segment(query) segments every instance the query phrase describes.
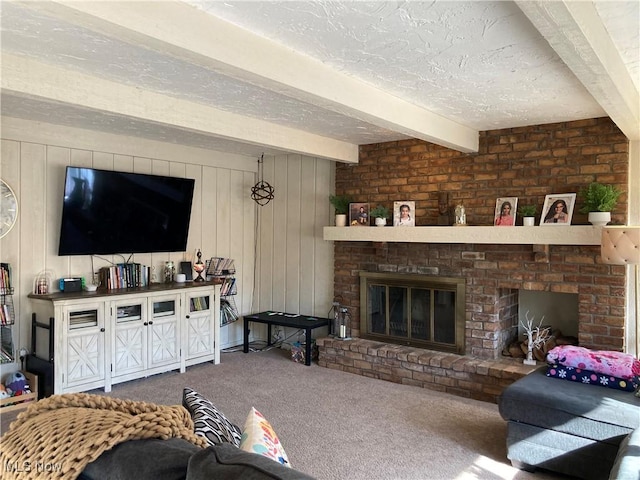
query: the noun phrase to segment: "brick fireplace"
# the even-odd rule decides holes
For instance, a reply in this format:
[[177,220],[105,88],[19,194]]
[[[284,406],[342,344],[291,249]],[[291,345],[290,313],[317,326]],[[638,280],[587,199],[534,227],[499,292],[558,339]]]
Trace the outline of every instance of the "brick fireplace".
[[[355,201],[392,207],[394,201],[415,200],[416,226],[434,226],[438,224],[438,194],[448,192],[451,206],[463,201],[470,225],[491,225],[497,197],[518,197],[520,205],[533,203],[538,206],[538,218],[546,194],[579,192],[581,187],[593,181],[614,184],[624,192],[612,216],[614,224],[624,224],[627,210],[628,141],[609,118],[481,132],[479,153],[465,154],[415,139],[361,146],[359,165],[338,164],[336,170],[336,194],[351,194]],[[576,294],[578,299],[577,334],[580,345],[596,349],[622,350],[624,346],[625,267],[601,263],[599,246],[582,245],[444,244],[388,242],[383,243],[335,241],[334,291],[351,310],[353,336],[358,337],[360,313],[360,272],[387,272],[464,278],[466,282],[465,317],[465,356],[483,359],[499,359],[506,342],[513,337],[518,315],[519,290]],[[586,215],[579,212],[582,203],[577,199],[572,224],[587,224]]]

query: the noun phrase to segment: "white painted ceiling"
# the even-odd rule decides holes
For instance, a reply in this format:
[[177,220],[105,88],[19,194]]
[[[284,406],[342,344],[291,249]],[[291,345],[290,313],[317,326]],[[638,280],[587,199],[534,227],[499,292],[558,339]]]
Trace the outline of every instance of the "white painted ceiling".
[[630,139],[640,140],[640,1],[407,1],[403,2],[319,1],[231,1],[191,0],[184,2],[53,2],[2,2],[2,115],[249,155],[289,152],[356,162],[358,145],[415,137],[464,151],[476,150],[478,131],[610,116]]

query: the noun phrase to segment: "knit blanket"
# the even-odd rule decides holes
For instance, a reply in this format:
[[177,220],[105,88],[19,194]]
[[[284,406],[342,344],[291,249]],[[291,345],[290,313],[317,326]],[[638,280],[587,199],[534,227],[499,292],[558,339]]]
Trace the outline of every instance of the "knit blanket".
[[156,438],[160,439],[181,438],[203,448],[207,446],[206,439],[195,435],[193,422],[187,410],[180,405],[166,406],[149,403],[118,399],[99,395],[82,393],[55,395],[34,403],[18,416],[1,440],[0,462],[3,479],[28,479],[47,478],[76,479],[87,465],[95,460],[104,452],[123,442],[130,440]]

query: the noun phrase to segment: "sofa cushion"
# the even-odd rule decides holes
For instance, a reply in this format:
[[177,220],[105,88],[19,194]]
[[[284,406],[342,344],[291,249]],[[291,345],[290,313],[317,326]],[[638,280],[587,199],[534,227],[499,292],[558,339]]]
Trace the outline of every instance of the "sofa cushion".
[[254,408],[252,408],[245,422],[239,449],[249,452],[258,454],[269,458],[286,466],[291,466],[286,453],[277,435],[271,425],[262,414]]
[[537,426],[600,441],[609,441],[616,447],[623,438],[633,430],[640,427],[640,399],[628,392],[561,380],[546,376],[546,365],[513,383],[504,390],[498,401],[500,415],[505,419]]
[[223,443],[230,443],[238,448],[242,433],[239,427],[229,421],[225,415],[220,411],[207,399],[197,392],[190,388],[184,388],[183,393],[183,405],[191,414],[194,424],[194,430],[196,434],[206,438],[210,445],[215,445]]
[[609,476],[609,480],[640,480],[640,429],[636,429],[626,437],[621,443],[612,469]]
[[111,480],[145,479],[184,480],[190,457],[203,449],[179,438],[153,439],[132,440],[118,444],[114,448],[103,453],[94,461],[88,464],[78,478],[82,480],[101,480],[107,478]]
[[208,448],[193,455],[190,461],[186,480],[210,480],[214,479],[237,480],[267,480],[271,479],[282,480],[314,480],[312,477],[291,468],[287,468],[280,464],[266,457],[243,451],[228,444],[222,444],[217,446]]

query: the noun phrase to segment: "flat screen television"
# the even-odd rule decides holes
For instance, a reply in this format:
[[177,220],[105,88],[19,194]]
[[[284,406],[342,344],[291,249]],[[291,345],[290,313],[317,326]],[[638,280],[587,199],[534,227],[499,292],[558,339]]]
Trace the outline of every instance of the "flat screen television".
[[191,179],[145,174],[112,171],[70,166],[66,169],[59,250],[58,255],[124,254],[134,253],[179,252],[186,250],[195,180]]

